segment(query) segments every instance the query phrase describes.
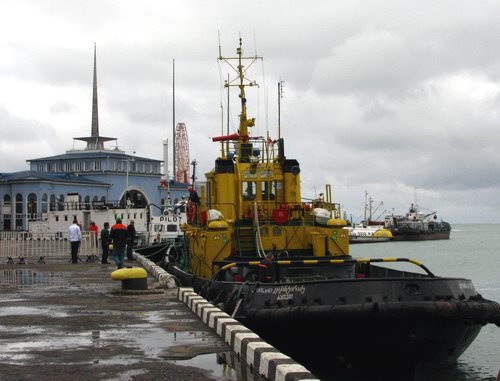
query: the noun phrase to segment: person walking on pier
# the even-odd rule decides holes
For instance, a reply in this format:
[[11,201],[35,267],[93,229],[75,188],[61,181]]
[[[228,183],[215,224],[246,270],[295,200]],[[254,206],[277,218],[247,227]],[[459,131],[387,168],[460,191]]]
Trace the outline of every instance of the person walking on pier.
[[82,237],[81,232],[81,230],[76,217],[75,217],[72,224],[70,226],[68,230],[68,239],[70,243],[71,247],[71,260],[73,264],[77,264],[78,262],[78,252]]
[[127,228],[127,250],[126,252],[127,256],[127,260],[133,260],[134,258],[132,254],[136,239],[136,230],[134,224],[134,220],[130,220],[128,225]]
[[117,218],[115,224],[111,227],[110,238],[112,242],[113,246],[113,252],[112,257],[118,268],[118,269],[123,268],[123,263],[125,255],[126,244],[127,240],[127,227],[122,224],[121,218]]
[[109,223],[105,222],[103,228],[100,233],[101,244],[102,250],[102,264],[109,264],[108,260],[109,252],[109,245],[111,241],[110,238]]

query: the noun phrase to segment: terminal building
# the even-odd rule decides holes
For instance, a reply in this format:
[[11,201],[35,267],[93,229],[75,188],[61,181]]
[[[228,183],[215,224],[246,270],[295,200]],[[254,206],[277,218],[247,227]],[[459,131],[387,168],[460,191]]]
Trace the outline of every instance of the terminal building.
[[86,209],[108,207],[113,208],[147,208],[151,216],[159,215],[163,206],[179,201],[182,197],[186,197],[188,184],[168,180],[166,174],[162,172],[163,160],[152,159],[128,154],[117,147],[106,147],[105,143],[116,142],[116,138],[100,136],[99,131],[97,90],[96,54],[94,47],[93,89],[91,135],[87,137],[77,137],[73,139],[87,143],[84,149],[71,149],[60,155],[28,159],[29,170],[11,173],[0,173],[0,230],[9,231],[14,230],[19,231],[28,230],[29,221],[41,221],[44,217],[44,213],[65,209],[70,201],[74,206],[77,199],[78,208]]

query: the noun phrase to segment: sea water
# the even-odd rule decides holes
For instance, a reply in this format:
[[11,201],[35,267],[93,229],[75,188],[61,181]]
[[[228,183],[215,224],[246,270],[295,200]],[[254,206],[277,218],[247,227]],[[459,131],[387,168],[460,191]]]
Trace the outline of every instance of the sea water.
[[[437,276],[466,278],[472,280],[476,289],[483,297],[500,303],[500,224],[482,224],[472,225],[452,224],[452,230],[449,240],[388,242],[381,243],[355,244],[350,246],[350,254],[355,257],[377,258],[384,257],[390,257],[411,258],[419,261]],[[462,381],[495,380],[500,368],[500,328],[493,324],[488,324],[482,328],[476,339],[460,357],[456,368],[445,372],[436,379],[436,381]],[[415,271],[415,266],[404,264],[405,269]],[[396,263],[389,266],[396,267]]]

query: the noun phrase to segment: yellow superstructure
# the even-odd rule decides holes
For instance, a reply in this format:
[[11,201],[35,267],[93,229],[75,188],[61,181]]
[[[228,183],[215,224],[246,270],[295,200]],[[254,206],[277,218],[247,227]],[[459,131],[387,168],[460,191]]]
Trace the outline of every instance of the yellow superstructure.
[[[349,245],[348,230],[342,229],[346,224],[340,216],[340,206],[331,201],[331,187],[326,188],[326,199],[308,203],[302,202],[300,172],[298,160],[285,158],[284,139],[272,140],[268,137],[252,137],[249,131],[255,124],[255,119],[248,119],[245,88],[257,84],[246,79],[245,60],[257,61],[260,57],[243,57],[241,38],[236,58],[218,58],[223,61],[235,60],[237,65],[231,64],[237,74],[236,80],[225,82],[225,87],[238,86],[241,105],[238,134],[215,137],[213,141],[221,143],[221,156],[216,159],[214,169],[206,174],[207,185],[201,188],[201,204],[196,210],[196,217],[183,228],[186,234],[189,272],[207,279],[228,260],[259,258],[269,251],[273,251],[281,256],[302,258],[306,257],[343,257],[349,255]],[[217,217],[212,220],[214,210]]]

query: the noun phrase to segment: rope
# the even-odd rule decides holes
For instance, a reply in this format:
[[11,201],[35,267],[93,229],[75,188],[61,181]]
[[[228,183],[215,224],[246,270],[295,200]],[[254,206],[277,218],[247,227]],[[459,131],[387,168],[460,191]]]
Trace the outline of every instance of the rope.
[[255,230],[256,240],[257,252],[260,258],[261,257],[265,257],[265,251],[263,248],[260,231],[260,226],[258,216],[258,210],[257,203],[255,202],[253,203],[254,213],[254,221],[256,232]]
[[235,308],[231,316],[231,318],[235,318],[234,317],[236,314],[243,300],[243,298],[239,299]]

